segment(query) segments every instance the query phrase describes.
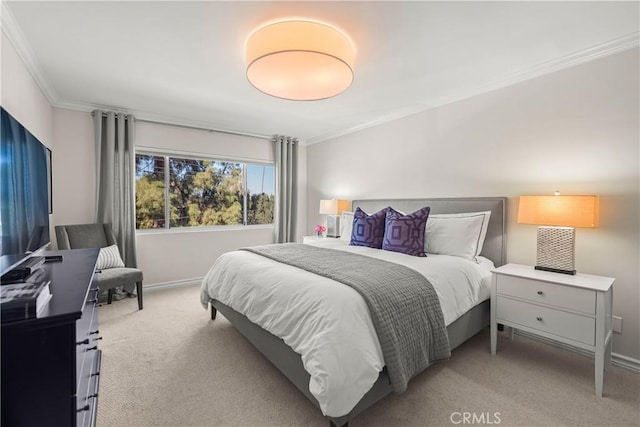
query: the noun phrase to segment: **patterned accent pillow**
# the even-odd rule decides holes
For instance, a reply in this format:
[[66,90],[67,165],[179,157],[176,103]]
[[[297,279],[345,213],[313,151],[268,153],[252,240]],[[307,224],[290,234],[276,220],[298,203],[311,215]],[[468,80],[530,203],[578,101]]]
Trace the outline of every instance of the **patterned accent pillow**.
[[385,230],[382,248],[384,250],[398,252],[413,256],[426,257],[424,244],[425,238],[425,229],[430,210],[430,207],[425,207],[413,213],[407,215],[403,215],[391,208],[388,210],[385,222]]
[[96,267],[97,270],[102,270],[112,268],[123,268],[125,267],[124,263],[121,258],[117,244],[112,246],[101,248],[99,254]]
[[351,236],[350,245],[359,246],[363,246],[380,249],[382,246],[382,241],[384,236],[385,224],[385,220],[388,208],[383,209],[371,215],[367,215],[363,210],[358,207],[355,211],[353,217],[353,224]]

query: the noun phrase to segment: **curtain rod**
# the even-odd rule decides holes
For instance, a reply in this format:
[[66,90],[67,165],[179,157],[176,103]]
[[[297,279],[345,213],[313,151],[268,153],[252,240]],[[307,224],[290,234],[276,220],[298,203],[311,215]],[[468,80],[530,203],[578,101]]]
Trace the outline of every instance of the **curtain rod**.
[[209,128],[193,126],[189,125],[176,124],[144,119],[135,119],[140,122],[144,122],[154,124],[178,127],[187,129],[200,130],[210,132],[222,133],[226,134],[242,136],[246,136],[255,138],[271,140],[273,136],[243,132],[226,130]]
[[[181,128],[197,130],[227,134],[241,136],[253,137],[254,138],[271,140],[272,136],[242,132],[216,129],[187,125],[170,123],[145,119],[137,119],[136,117],[136,121],[146,123],[177,127]],[[107,113],[102,112],[102,116],[106,117]],[[91,115],[94,116],[95,112],[92,112]],[[126,113],[121,113],[122,114],[128,114]],[[121,114],[116,112],[116,114]]]

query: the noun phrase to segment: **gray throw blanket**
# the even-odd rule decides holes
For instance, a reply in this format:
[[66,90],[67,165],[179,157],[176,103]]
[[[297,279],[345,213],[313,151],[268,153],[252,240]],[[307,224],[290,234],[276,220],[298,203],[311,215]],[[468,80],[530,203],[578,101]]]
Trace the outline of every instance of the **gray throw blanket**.
[[359,292],[367,304],[378,336],[393,390],[398,393],[405,391],[409,380],[428,366],[431,362],[449,357],[451,353],[448,338],[438,297],[431,283],[418,272],[405,266],[356,254],[302,244],[287,243],[250,247],[241,249],[329,278],[347,285]]

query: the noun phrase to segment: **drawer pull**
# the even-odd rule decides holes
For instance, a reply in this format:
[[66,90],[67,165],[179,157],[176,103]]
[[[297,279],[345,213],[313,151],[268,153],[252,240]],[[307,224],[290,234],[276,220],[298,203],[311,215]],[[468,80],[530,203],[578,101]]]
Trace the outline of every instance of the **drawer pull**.
[[538,321],[542,321],[543,320],[541,316],[539,316],[536,318]]
[[90,332],[89,335],[98,334],[99,332],[99,330],[97,330]]
[[100,337],[93,338],[94,341],[101,340],[104,338],[100,336]]
[[539,295],[543,295],[543,291],[542,290],[538,290],[537,293]]
[[86,339],[76,343],[76,345],[78,345],[89,344],[89,340],[88,338]]
[[97,299],[93,299],[91,300],[87,300],[87,304],[93,304],[97,303]]
[[86,397],[89,399],[94,398],[96,398],[98,397],[98,393],[93,394]]
[[97,350],[98,348],[98,346],[94,346],[94,347],[89,348],[85,351],[89,352],[87,351]]
[[80,412],[91,410],[90,409],[90,405],[88,404],[83,407],[79,409],[77,409],[78,414]]
[[98,372],[93,373],[89,376],[99,376],[100,374],[99,370]]

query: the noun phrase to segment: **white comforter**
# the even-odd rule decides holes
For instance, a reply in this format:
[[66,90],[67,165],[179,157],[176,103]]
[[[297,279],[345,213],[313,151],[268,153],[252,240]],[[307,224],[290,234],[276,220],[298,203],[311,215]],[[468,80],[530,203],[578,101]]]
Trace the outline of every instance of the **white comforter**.
[[[348,286],[297,268],[279,263],[248,251],[235,251],[223,255],[215,262],[202,282],[201,301],[206,309],[211,299],[216,299],[244,315],[251,321],[280,338],[301,356],[305,369],[311,375],[309,389],[319,402],[323,415],[338,417],[347,414],[373,385],[384,366],[383,354],[365,302],[357,292]],[[405,265],[423,274],[433,285],[439,297],[447,326],[471,308],[489,296],[492,261],[483,258],[477,263],[453,256],[430,255],[423,258],[363,247],[351,246],[338,239],[319,239],[315,245],[361,254]]]

